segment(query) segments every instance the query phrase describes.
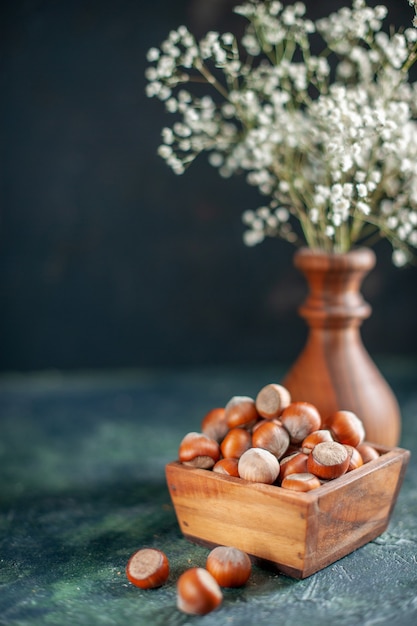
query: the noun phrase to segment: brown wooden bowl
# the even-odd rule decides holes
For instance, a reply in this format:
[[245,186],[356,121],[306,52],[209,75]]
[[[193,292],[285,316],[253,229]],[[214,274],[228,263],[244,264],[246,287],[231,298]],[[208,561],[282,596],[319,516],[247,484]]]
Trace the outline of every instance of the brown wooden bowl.
[[307,577],[367,543],[378,536],[387,528],[404,476],[410,455],[410,451],[399,448],[385,448],[374,445],[380,453],[380,457],[307,493],[289,491],[278,486],[255,483],[205,470],[188,467],[177,462],[169,463],[166,467],[167,484],[181,531],[190,541],[208,546],[225,545],[241,549],[261,563],[272,564],[285,574],[298,579]]

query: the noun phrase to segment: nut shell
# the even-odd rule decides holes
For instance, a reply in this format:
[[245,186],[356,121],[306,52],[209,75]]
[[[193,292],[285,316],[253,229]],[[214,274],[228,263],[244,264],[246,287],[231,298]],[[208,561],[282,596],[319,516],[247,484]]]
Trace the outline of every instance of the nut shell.
[[364,464],[365,463],[366,463],[376,459],[380,456],[378,451],[371,445],[367,443],[362,443],[357,446],[357,449],[361,455]]
[[134,585],[143,589],[149,589],[158,587],[164,584],[168,578],[170,570],[168,558],[162,551],[152,548],[142,548],[133,554],[128,561],[126,568],[126,575],[129,581]]
[[363,465],[363,460],[361,455],[359,451],[355,447],[345,444],[344,444],[347,450],[350,457],[349,463],[347,471],[351,471],[360,467]]
[[228,402],[225,407],[225,416],[229,429],[237,427],[250,428],[254,425],[259,418],[259,415],[256,409],[255,400],[248,396],[233,396]]
[[264,448],[273,454],[279,459],[284,455],[288,448],[290,443],[290,437],[288,432],[282,425],[270,420],[265,420],[252,431],[252,443],[253,447]]
[[204,615],[216,609],[222,603],[223,595],[219,585],[213,576],[204,568],[195,567],[187,570],[180,576],[177,582],[177,608],[184,613],[192,615]]
[[221,454],[226,458],[240,458],[243,453],[251,447],[252,443],[252,438],[250,432],[242,428],[236,427],[231,429],[224,438],[220,445]]
[[308,455],[304,453],[300,452],[295,452],[287,456],[286,456],[280,460],[280,472],[279,477],[281,481],[289,474],[300,473],[307,473],[307,465]]
[[220,407],[211,409],[204,417],[201,424],[201,432],[220,443],[228,431],[228,427],[225,412],[225,408]]
[[349,445],[356,447],[364,441],[365,435],[365,430],[362,422],[356,414],[351,411],[343,410],[339,410],[330,415],[326,420],[326,427],[330,429],[335,440],[340,443]]
[[206,568],[213,576],[221,587],[239,587],[244,585],[248,580],[250,576],[252,567],[251,561],[248,555],[244,552],[234,547],[218,546],[211,551],[207,558],[206,564]]
[[313,474],[307,472],[305,473],[301,473],[289,474],[283,479],[281,484],[282,488],[289,489],[293,491],[302,492],[307,492],[317,488],[321,486],[321,483],[318,477]]
[[266,419],[272,419],[278,417],[286,407],[290,404],[291,400],[290,392],[283,386],[275,383],[271,383],[263,387],[259,392],[255,400],[256,408],[260,416]]
[[235,477],[239,477],[238,466],[238,458],[222,458],[214,465],[213,470],[214,472],[226,475]]
[[347,471],[349,464],[350,456],[345,446],[335,441],[323,442],[316,445],[308,456],[307,465],[308,472],[309,472],[324,480],[328,480],[336,478],[342,475]]
[[279,462],[273,454],[266,450],[259,448],[250,448],[240,457],[238,465],[239,476],[245,480],[255,482],[270,484],[274,483],[279,474],[280,468]]
[[331,432],[327,429],[319,429],[311,433],[305,438],[301,444],[301,449],[304,454],[309,454],[314,447],[319,443],[326,441],[332,441],[333,439]]
[[319,411],[312,403],[298,401],[296,402],[292,402],[281,414],[280,419],[283,425],[288,431],[290,435],[291,442],[295,444],[300,444],[311,432],[321,429],[321,417]]
[[184,464],[204,469],[211,469],[220,457],[220,448],[218,442],[202,433],[194,432],[190,432],[185,435],[180,444],[178,453],[179,461]]

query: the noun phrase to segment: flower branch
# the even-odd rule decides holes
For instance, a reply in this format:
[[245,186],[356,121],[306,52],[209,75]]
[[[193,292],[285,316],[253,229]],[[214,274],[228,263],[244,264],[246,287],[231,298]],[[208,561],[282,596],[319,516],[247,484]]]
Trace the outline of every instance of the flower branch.
[[[394,264],[402,265],[410,260],[417,243],[417,85],[409,81],[409,70],[417,59],[417,6],[414,0],[407,1],[414,10],[409,26],[400,30],[384,29],[387,10],[382,4],[371,8],[365,0],[353,0],[352,4],[314,22],[307,17],[305,5],[300,1],[286,7],[277,0],[248,0],[235,7],[235,12],[248,22],[239,43],[232,33],[209,32],[199,43],[184,25],[171,32],[160,48],[153,48],[148,52],[147,95],[161,100],[176,120],[171,128],[164,128],[159,152],[176,174],[182,174],[199,154],[208,153],[209,161],[224,178],[244,172],[247,181],[269,200],[257,210],[243,210],[244,242],[253,246],[268,237],[279,237],[300,246],[303,240],[308,246],[335,252],[344,252],[376,233],[392,244]],[[192,82],[206,83],[208,90],[202,97],[191,92]],[[322,38],[322,49],[313,54],[311,43],[312,36]]]

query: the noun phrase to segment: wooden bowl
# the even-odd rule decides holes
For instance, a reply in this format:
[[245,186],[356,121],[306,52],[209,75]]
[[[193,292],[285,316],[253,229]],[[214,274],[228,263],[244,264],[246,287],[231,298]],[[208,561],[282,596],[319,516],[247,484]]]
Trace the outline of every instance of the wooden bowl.
[[400,448],[384,448],[374,445],[380,453],[380,457],[307,493],[293,492],[274,485],[252,483],[206,470],[192,468],[174,461],[166,466],[167,484],[181,531],[188,540],[211,547],[218,545],[234,546],[246,552],[262,564],[272,564],[285,574],[295,578],[305,578],[334,562],[380,535],[387,527],[399,492],[411,452]]

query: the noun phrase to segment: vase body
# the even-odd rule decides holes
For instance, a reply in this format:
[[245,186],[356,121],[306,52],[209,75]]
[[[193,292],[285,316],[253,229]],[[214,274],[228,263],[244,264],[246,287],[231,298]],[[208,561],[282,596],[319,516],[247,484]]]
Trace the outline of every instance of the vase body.
[[281,383],[289,389],[293,401],[300,400],[311,402],[320,412],[325,426],[327,416],[337,410],[351,410],[364,422],[367,441],[391,447],[399,444],[401,420],[397,401],[391,389],[364,347],[360,333],[361,322],[371,314],[371,307],[363,299],[360,290],[363,279],[375,264],[375,256],[372,250],[364,247],[344,254],[329,254],[304,248],[295,253],[294,264],[305,277],[309,288],[309,295],[298,311],[308,324],[308,335],[305,347]]

